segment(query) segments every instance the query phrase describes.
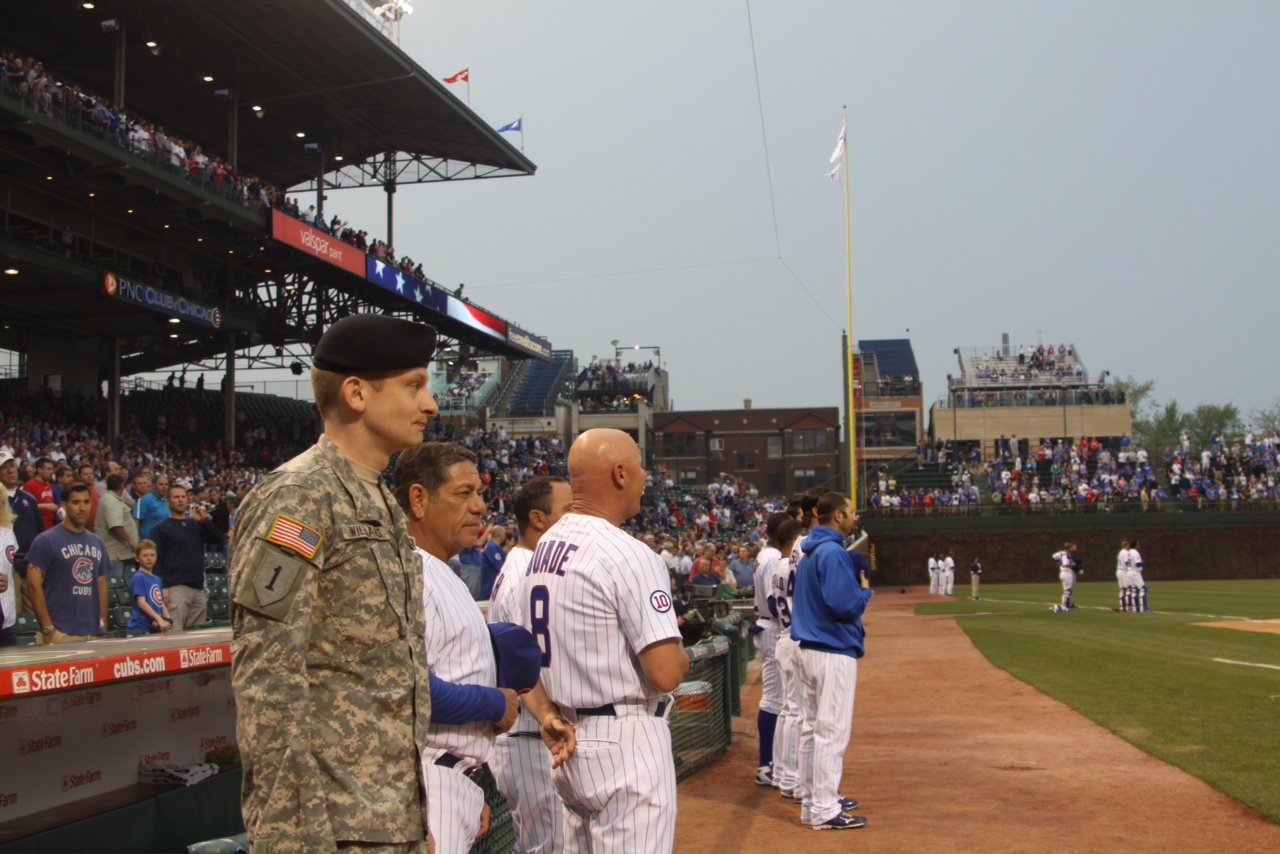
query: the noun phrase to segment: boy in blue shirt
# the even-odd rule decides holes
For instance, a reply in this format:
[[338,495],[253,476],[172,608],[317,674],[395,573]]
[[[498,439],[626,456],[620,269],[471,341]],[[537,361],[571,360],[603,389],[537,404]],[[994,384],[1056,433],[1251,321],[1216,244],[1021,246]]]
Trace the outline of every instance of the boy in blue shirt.
[[139,570],[133,577],[130,584],[132,597],[132,616],[127,626],[130,631],[140,631],[163,632],[173,627],[164,601],[162,581],[153,572],[158,553],[156,544],[151,539],[141,539],[138,544],[137,554]]

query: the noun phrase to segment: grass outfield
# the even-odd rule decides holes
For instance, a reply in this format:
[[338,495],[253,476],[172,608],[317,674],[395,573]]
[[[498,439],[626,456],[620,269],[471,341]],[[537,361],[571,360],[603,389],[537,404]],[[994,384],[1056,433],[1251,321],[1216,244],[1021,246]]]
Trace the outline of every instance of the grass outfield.
[[[1060,585],[983,585],[981,602],[970,602],[968,587],[956,587],[957,598],[919,605],[920,614],[991,614],[957,621],[975,645],[995,665],[1067,705],[1141,749],[1195,776],[1280,824],[1280,635],[1192,625],[1199,622],[1245,618],[1255,620],[1280,619],[1280,581],[1160,582],[1148,586],[1152,614],[1115,613],[1118,586],[1111,580],[1077,585],[1074,599],[1079,610],[1064,614],[1049,612],[1062,593]],[[1265,665],[1270,668],[1222,663],[1214,659]],[[1139,784],[1133,796],[1143,797]]]

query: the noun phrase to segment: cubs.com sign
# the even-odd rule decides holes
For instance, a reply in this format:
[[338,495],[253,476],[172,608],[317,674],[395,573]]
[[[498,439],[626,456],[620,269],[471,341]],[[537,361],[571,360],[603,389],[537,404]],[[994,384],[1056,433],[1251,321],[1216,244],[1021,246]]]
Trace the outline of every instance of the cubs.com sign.
[[218,329],[222,321],[220,309],[193,301],[181,296],[166,292],[149,285],[133,281],[109,272],[103,276],[103,289],[108,297],[122,299],[158,312]]

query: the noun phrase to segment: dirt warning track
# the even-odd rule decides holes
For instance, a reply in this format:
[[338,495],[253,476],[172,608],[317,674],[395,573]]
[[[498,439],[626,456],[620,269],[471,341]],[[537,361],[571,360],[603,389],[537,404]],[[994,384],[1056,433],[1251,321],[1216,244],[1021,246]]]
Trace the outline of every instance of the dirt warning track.
[[1148,755],[1070,709],[988,663],[950,616],[914,616],[914,606],[930,597],[916,588],[904,596],[894,591],[876,595],[865,619],[869,653],[860,663],[853,739],[845,759],[843,795],[862,801],[857,811],[870,819],[866,829],[820,832],[799,825],[799,806],[753,783],[757,754],[755,718],[760,689],[757,663],[743,693],[744,717],[735,721],[734,744],[717,763],[680,785],[676,852],[1010,851],[1280,851],[1280,827],[1199,780]]

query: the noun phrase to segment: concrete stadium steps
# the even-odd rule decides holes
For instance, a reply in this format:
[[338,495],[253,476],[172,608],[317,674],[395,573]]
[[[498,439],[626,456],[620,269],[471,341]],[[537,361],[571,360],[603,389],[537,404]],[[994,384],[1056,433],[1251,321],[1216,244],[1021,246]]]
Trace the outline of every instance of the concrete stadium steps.
[[496,395],[490,408],[491,412],[500,417],[507,414],[511,397],[522,382],[529,368],[530,362],[525,359],[514,364],[502,387]]

